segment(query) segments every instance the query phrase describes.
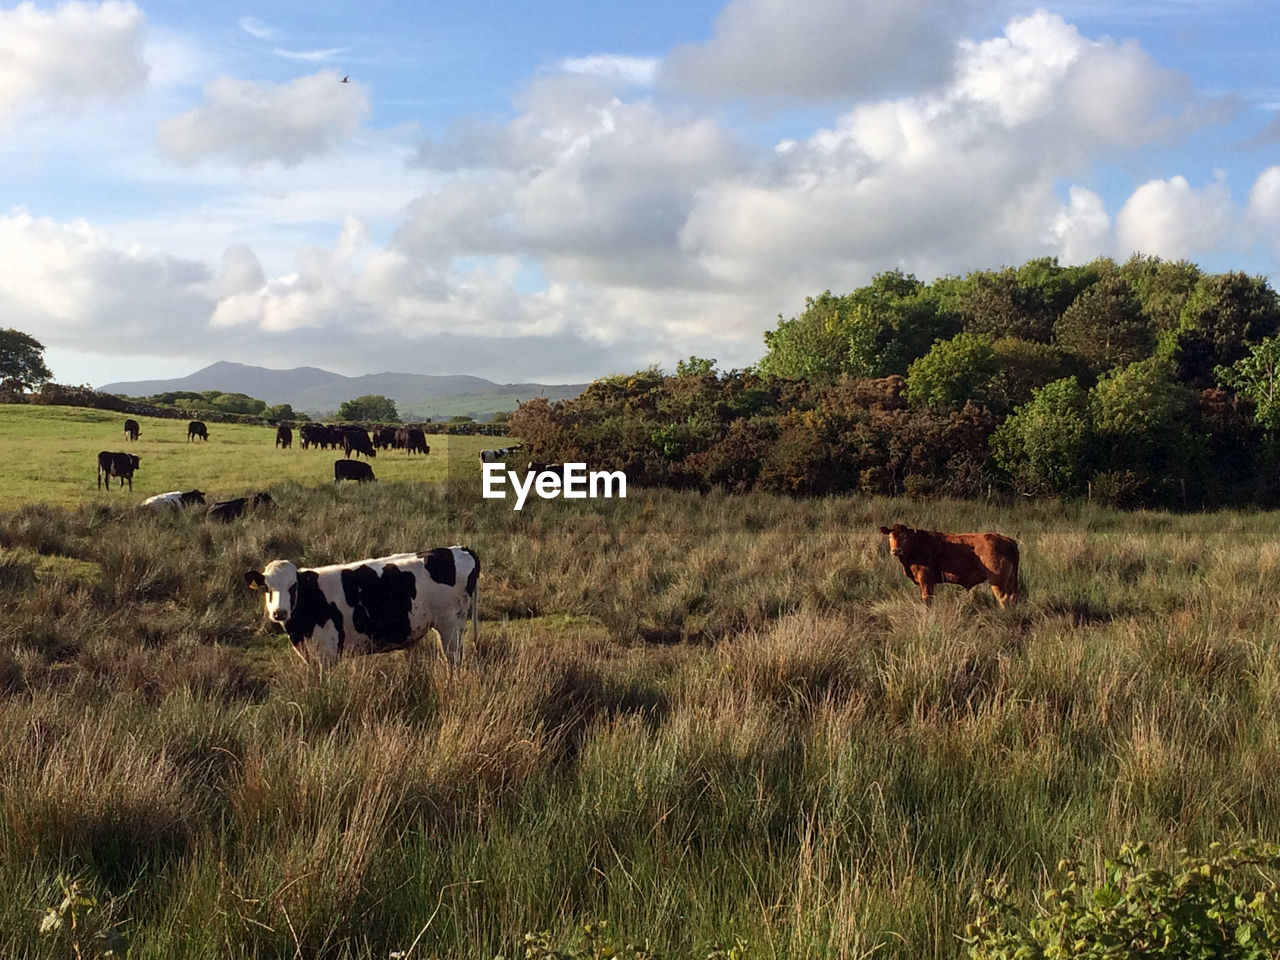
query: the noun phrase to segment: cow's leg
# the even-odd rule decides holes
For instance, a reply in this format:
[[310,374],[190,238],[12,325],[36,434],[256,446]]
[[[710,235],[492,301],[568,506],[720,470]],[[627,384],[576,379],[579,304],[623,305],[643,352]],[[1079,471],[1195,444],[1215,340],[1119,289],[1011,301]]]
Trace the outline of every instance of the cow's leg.
[[97,472],[97,489],[101,491],[102,485],[102,471],[100,465]]
[[460,666],[462,657],[462,638],[463,632],[461,626],[455,622],[444,626],[444,628],[439,630],[443,652],[446,660],[451,669],[455,669]]

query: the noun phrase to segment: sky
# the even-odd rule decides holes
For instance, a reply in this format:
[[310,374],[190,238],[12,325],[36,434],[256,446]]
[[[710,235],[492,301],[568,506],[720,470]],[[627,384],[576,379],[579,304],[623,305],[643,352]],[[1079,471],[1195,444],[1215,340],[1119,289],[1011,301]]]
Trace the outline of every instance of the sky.
[[826,289],[843,294],[896,267],[926,280],[1055,255],[1063,265],[1139,252],[1280,279],[1280,22],[1269,0],[1070,0],[1041,4],[970,0],[548,0],[533,4],[260,0],[242,5],[128,1],[0,4],[0,325],[35,335],[58,382],[75,384],[183,376],[219,359],[279,368],[313,365],[351,376],[382,371],[473,374],[505,382],[578,382],[696,355],[746,367],[764,354],[762,334]]

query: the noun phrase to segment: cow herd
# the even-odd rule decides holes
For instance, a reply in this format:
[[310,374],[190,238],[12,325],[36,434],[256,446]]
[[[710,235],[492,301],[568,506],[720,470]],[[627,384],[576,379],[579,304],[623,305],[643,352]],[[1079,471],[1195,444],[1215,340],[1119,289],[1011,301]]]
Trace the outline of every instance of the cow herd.
[[[454,546],[308,569],[280,559],[244,574],[248,588],[263,592],[266,617],[281,626],[302,658],[325,664],[344,656],[385,652],[411,648],[433,628],[440,635],[443,654],[452,668],[461,664],[463,631],[470,618],[473,644],[478,640],[478,557],[466,547]],[[951,534],[914,528],[899,523],[878,529],[927,604],[937,584],[952,583],[968,589],[986,582],[1002,609],[1018,600],[1019,549],[1016,540],[994,533]],[[342,449],[345,457],[334,462],[334,480],[374,481],[372,467],[354,456],[377,457],[377,449],[404,449],[408,454],[429,452],[423,431],[416,428],[380,428],[370,434],[360,427],[306,423],[298,430],[302,448]],[[139,456],[105,450],[98,455],[98,486],[115,478],[132,489],[132,473],[139,468]],[[145,500],[141,507],[158,512],[179,512],[206,505],[205,493],[195,489],[158,494]],[[207,504],[207,517],[227,522],[248,510],[273,506],[269,492]],[[514,446],[480,452],[481,464],[504,462],[522,447]],[[275,447],[291,448],[293,429],[281,424],[276,432]],[[188,425],[188,441],[208,438],[207,426],[197,420]],[[562,470],[563,464],[532,461],[527,470],[537,473]],[[136,441],[140,424],[131,419],[125,421],[125,436]]]

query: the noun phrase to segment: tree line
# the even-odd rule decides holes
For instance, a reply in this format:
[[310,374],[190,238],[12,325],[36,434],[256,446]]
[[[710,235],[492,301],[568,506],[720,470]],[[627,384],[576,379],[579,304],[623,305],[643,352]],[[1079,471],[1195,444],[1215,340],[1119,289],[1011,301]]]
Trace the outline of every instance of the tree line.
[[900,270],[888,271],[845,296],[824,292],[765,334],[765,354],[753,368],[717,372],[714,361],[691,357],[669,375],[655,368],[598,380],[574,401],[528,401],[510,418],[510,433],[522,437],[536,460],[579,460],[626,471],[635,482],[686,487],[762,488],[798,494],[840,493],[976,496],[1000,489],[1033,496],[1089,496],[1120,505],[1199,505],[1248,502],[1270,504],[1280,499],[1280,336],[1280,300],[1265,279],[1239,272],[1207,273],[1191,262],[1136,255],[1121,263],[1105,257],[1079,266],[1061,266],[1053,257],[926,283]]

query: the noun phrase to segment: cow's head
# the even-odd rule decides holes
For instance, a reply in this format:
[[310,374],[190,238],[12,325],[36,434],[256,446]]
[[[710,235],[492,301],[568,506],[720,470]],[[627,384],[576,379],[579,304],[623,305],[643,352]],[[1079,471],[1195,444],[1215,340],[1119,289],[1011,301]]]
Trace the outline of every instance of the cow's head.
[[880,533],[889,538],[889,546],[891,554],[896,557],[902,557],[905,551],[909,549],[912,541],[918,531],[899,523],[895,523],[892,528],[880,527]]
[[289,620],[297,600],[298,588],[298,569],[291,561],[277,560],[266,565],[262,572],[254,570],[246,572],[245,579],[250,589],[265,591],[264,601],[266,612],[269,618],[276,622],[285,623]]
[[139,469],[140,465],[140,457],[137,455],[127,455],[130,462],[132,469]]

